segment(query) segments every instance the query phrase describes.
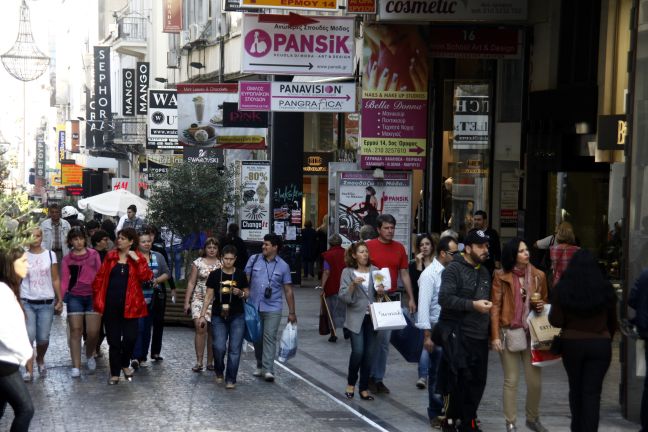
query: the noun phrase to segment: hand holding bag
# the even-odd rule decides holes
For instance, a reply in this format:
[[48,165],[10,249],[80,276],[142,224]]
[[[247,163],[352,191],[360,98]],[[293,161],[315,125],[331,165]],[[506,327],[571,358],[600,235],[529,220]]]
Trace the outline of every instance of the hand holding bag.
[[283,331],[282,336],[280,342],[280,346],[278,355],[278,359],[280,362],[284,362],[296,355],[297,347],[297,325],[293,323],[289,322]]
[[373,326],[375,331],[384,330],[399,330],[404,328],[408,325],[402,312],[400,302],[386,301],[381,302],[374,302],[370,304],[370,312]]

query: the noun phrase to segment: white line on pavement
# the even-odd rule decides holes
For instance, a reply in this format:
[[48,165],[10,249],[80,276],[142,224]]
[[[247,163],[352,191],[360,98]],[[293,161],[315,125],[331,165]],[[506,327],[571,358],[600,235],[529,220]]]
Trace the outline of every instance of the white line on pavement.
[[339,405],[343,407],[368,424],[378,430],[384,432],[390,432],[386,429],[385,429],[369,418],[353,408],[339,400],[328,392],[305,378],[287,367],[283,364],[277,361],[274,362],[274,363],[292,375],[306,383],[335,402]]

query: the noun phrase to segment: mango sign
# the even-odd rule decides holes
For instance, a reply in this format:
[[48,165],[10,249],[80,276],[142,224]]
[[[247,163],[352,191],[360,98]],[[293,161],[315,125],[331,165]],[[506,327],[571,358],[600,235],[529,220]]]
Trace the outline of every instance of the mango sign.
[[331,76],[352,76],[354,71],[355,40],[354,35],[354,17],[313,17],[312,23],[294,26],[284,23],[263,22],[260,15],[245,14],[243,21],[243,42],[242,71],[247,73]]

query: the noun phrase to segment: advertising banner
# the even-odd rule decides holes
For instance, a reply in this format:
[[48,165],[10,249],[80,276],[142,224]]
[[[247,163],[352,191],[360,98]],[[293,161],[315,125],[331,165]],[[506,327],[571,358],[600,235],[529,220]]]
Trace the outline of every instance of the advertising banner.
[[338,7],[337,0],[240,0],[240,8],[248,9],[249,8],[261,8],[284,9],[315,10],[326,11],[337,11]]
[[35,171],[35,177],[37,178],[44,179],[46,172],[46,144],[43,139],[39,138],[36,143],[36,148]]
[[425,35],[427,28],[413,25],[373,25],[365,27],[363,59],[361,142],[360,141],[361,168],[381,167],[387,169],[423,169],[425,165],[427,130],[427,87],[428,79],[427,46]]
[[214,165],[216,167],[224,167],[224,152],[222,149],[212,148],[184,147],[183,152],[183,157],[185,162],[194,163],[206,163]]
[[183,155],[167,154],[149,154],[147,157],[147,163],[145,171],[149,182],[153,182],[158,181],[165,176],[171,166],[182,163],[183,159]]
[[478,149],[485,150],[489,149],[490,90],[488,84],[478,84],[458,83],[454,85],[454,96],[453,107],[454,107],[452,148],[455,150],[474,150]]
[[223,126],[224,114],[224,102],[238,102],[238,84],[216,84],[206,83],[204,84],[177,84],[178,100],[178,140],[182,146],[194,146],[203,148],[214,147],[225,149],[245,149],[249,150],[262,149],[266,147],[267,128],[227,127]]
[[240,180],[240,189],[243,202],[240,217],[240,232],[241,238],[245,241],[255,241],[262,242],[264,236],[270,232],[270,161],[241,161],[240,171],[241,175]]
[[268,128],[268,112],[248,111],[242,111],[238,109],[238,104],[233,102],[223,102],[223,127]]
[[385,172],[384,179],[377,179],[373,177],[372,172],[362,171],[337,171],[336,198],[338,205],[335,221],[335,229],[342,237],[346,244],[360,240],[359,232],[361,227],[366,224],[376,226],[376,219],[381,214],[391,214],[397,221],[394,239],[402,243],[408,252],[410,250],[411,192],[411,173],[405,172]]
[[527,17],[527,0],[404,0],[381,0],[379,4],[378,16],[381,21],[395,20],[400,21],[489,21],[493,22],[510,21],[525,21]]
[[182,31],[183,21],[182,9],[183,5],[183,0],[162,0],[163,2],[164,19],[163,24],[163,33],[179,33]]
[[245,14],[243,20],[243,43],[242,72],[265,74],[284,74],[330,76],[352,76],[354,72],[354,56],[355,52],[354,17],[324,17],[320,16],[308,17],[312,23],[295,27],[285,23],[265,22],[262,14]]
[[177,140],[178,122],[177,95],[175,90],[149,90],[148,102],[149,100],[148,118],[147,149],[182,149]]
[[127,116],[135,116],[135,69],[122,69],[122,115],[126,117]]
[[136,115],[143,115],[147,114],[148,102],[149,74],[150,62],[137,62],[136,68],[136,103]]
[[64,185],[83,185],[83,174],[82,167],[76,164],[62,163],[61,166],[61,183]]
[[66,132],[64,124],[60,124],[56,127],[57,137],[57,153],[58,155],[57,160],[60,165],[61,161],[66,159],[65,149],[66,141]]

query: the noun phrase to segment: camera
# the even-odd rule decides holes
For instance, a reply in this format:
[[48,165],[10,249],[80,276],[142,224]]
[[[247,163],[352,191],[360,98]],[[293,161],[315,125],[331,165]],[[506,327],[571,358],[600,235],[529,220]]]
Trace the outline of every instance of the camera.
[[268,287],[266,287],[264,292],[264,296],[266,299],[270,299],[272,294],[272,289],[269,285]]

